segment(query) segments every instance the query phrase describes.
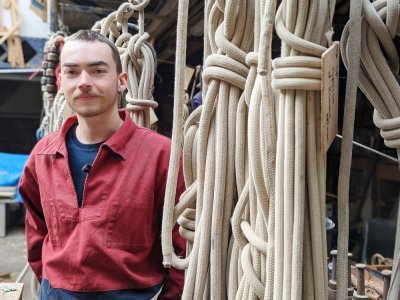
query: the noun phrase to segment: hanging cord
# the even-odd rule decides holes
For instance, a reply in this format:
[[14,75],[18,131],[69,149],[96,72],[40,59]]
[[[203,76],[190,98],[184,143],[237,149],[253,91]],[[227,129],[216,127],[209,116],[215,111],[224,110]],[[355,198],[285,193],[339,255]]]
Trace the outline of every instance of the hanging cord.
[[[144,10],[147,6],[150,0],[136,1],[131,0],[121,4],[119,8],[100,21],[96,22],[92,29],[98,31],[115,43],[119,51],[121,58],[123,71],[128,73],[128,91],[126,95],[126,107],[130,112],[132,119],[140,126],[150,128],[150,110],[158,106],[157,102],[154,101],[152,93],[153,89],[156,66],[156,54],[154,49],[148,41],[149,35],[144,29]],[[136,11],[138,14],[138,33],[132,36],[128,31],[128,20]]]
[[[197,299],[205,297],[209,297],[220,299],[225,298],[225,275],[227,263],[229,220],[232,210],[235,189],[234,184],[234,149],[228,149],[227,145],[233,145],[235,141],[234,137],[236,108],[248,71],[245,61],[246,51],[250,47],[251,37],[252,16],[254,9],[240,9],[239,0],[225,3],[221,2],[212,4],[208,2],[206,9],[211,8],[208,12],[207,29],[208,43],[210,47],[210,54],[205,60],[205,66],[203,75],[204,85],[207,91],[204,97],[203,107],[195,111],[201,111],[198,134],[195,140],[197,163],[195,167],[196,176],[185,174],[185,179],[191,177],[196,180],[192,185],[197,196],[195,219],[195,237],[186,277],[183,299]],[[186,23],[181,23],[187,20],[187,3],[181,1],[179,8],[177,46],[183,53],[177,52],[177,67],[175,85],[174,125],[173,140],[179,147],[182,142],[182,95],[183,89],[179,87],[180,77],[183,73],[184,61],[184,53],[186,42]],[[167,202],[172,198],[167,196],[174,192],[175,188],[172,184],[166,191],[166,203],[164,212],[163,235],[164,264],[174,263],[174,255],[168,241],[173,224],[172,201],[168,211]],[[223,23],[223,13],[234,17]],[[174,160],[172,155],[170,170],[173,170],[172,164]],[[179,151],[175,156],[176,161],[179,157]],[[214,250],[210,254],[210,245]],[[188,162],[184,161],[185,170]],[[245,24],[246,16],[249,24]],[[169,180],[173,180],[170,175]]]
[[246,57],[246,62],[250,68],[247,78],[244,92],[239,101],[237,112],[236,141],[236,178],[238,192],[240,196],[232,217],[233,248],[230,256],[229,283],[228,289],[230,298],[243,299],[253,298],[264,299],[272,299],[271,286],[266,292],[266,284],[273,284],[273,239],[274,221],[273,217],[274,207],[275,131],[274,99],[271,87],[271,50],[272,32],[276,6],[276,2],[272,1],[264,6],[264,1],[255,1],[254,46],[254,52],[248,53]]
[[[361,66],[359,76],[352,76],[350,83],[353,88],[353,98],[355,101],[355,90],[358,82],[360,88],[374,107],[373,121],[377,127],[381,129],[381,135],[388,147],[397,149],[398,157],[400,153],[400,102],[398,98],[400,87],[398,82],[399,60],[393,40],[396,36],[400,14],[399,1],[387,0],[379,0],[372,3],[364,0],[354,3],[354,9],[357,9],[357,14],[351,14],[350,21],[346,26],[342,38],[342,54],[344,63],[350,73],[359,61],[355,61],[352,49],[356,48],[361,55]],[[351,134],[346,143],[349,149],[345,152],[342,143],[342,153],[348,157],[342,181],[346,181],[341,186],[341,177],[339,177],[339,208],[347,206],[351,151],[351,143],[354,124],[354,119],[352,123],[344,123],[347,127],[343,134],[344,140],[347,129]],[[393,273],[387,299],[398,299],[400,295],[400,217],[398,221],[394,258]],[[345,254],[347,250],[348,224],[348,212],[346,212],[347,222],[341,229],[339,219],[339,236],[338,245],[343,247],[338,256],[338,269],[346,265]],[[344,295],[345,281],[348,275],[344,273],[346,277],[338,276],[343,282],[338,281],[338,289],[340,286],[340,295]],[[357,25],[357,35],[352,36],[352,27]],[[363,13],[363,18],[361,19],[361,8]],[[340,192],[345,193],[340,198]]]
[[49,40],[46,44],[44,50],[45,54],[45,58],[42,64],[44,71],[41,81],[41,87],[43,94],[43,117],[38,132],[38,137],[39,139],[60,128],[61,123],[60,123],[59,119],[65,106],[64,105],[65,100],[62,93],[57,92],[59,88],[58,76],[59,70],[59,56],[63,46],[65,34],[62,32],[56,32]]
[[319,142],[320,138],[321,56],[326,49],[323,45],[327,44],[325,33],[331,30],[331,17],[328,13],[332,3],[325,1],[283,1],[276,14],[276,31],[282,42],[282,50],[281,57],[273,61],[273,77],[272,86],[280,92],[278,112],[275,194],[275,251],[273,299],[327,299],[326,235],[325,228],[325,178],[326,156],[321,153]]
[[[177,215],[187,208],[191,206],[195,199],[195,185],[193,184],[184,192],[180,199],[179,206],[181,210],[174,207],[176,192],[177,180],[179,169],[181,147],[183,143],[183,134],[184,120],[183,109],[185,97],[184,96],[184,73],[186,58],[186,42],[189,0],[180,0],[178,7],[177,34],[176,47],[176,62],[175,73],[173,122],[172,137],[171,154],[170,158],[163,211],[162,230],[161,236],[163,257],[163,263],[166,268],[174,267],[178,269],[186,269],[188,264],[188,258],[185,260],[178,258],[174,252],[172,240],[172,230],[177,219]],[[188,201],[183,200],[184,196],[192,194]],[[187,184],[187,176],[185,171],[185,181]],[[189,191],[193,191],[191,194]]]

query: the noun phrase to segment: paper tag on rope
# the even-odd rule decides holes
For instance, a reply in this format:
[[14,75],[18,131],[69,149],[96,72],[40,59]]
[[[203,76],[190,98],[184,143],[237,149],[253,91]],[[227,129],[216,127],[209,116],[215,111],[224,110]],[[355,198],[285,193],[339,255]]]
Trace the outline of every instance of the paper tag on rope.
[[184,81],[185,79],[184,86],[185,91],[187,91],[189,87],[190,83],[195,72],[195,69],[190,67],[185,66],[185,76]]
[[338,95],[339,73],[339,42],[334,42],[322,55],[322,67],[321,80],[322,84],[321,97],[321,153],[325,154],[332,143],[337,133],[338,123]]

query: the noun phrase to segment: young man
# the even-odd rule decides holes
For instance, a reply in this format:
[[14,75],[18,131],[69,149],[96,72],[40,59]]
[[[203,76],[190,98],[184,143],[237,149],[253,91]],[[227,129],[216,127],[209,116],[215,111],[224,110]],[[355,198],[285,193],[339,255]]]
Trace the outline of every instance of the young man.
[[[61,86],[69,105],[77,114],[65,122],[60,130],[45,137],[34,148],[26,165],[20,184],[20,192],[27,210],[26,225],[28,260],[41,285],[41,299],[156,299],[161,291],[164,299],[179,299],[183,285],[183,272],[173,269],[167,270],[163,269],[160,237],[162,211],[170,149],[170,140],[147,129],[136,126],[127,113],[117,108],[117,97],[127,87],[127,74],[122,72],[118,50],[107,38],[93,31],[80,31],[67,39],[61,54]],[[175,227],[174,236],[175,250],[180,256],[185,254],[185,244]],[[184,190],[183,177],[180,173],[177,196]]]

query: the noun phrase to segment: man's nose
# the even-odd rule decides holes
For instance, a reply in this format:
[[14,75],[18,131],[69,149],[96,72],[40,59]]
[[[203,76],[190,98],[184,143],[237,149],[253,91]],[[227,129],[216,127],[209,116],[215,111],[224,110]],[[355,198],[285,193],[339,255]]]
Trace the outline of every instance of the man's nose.
[[92,83],[91,78],[89,73],[85,71],[82,71],[80,75],[80,79],[78,85],[78,87],[82,89],[86,89],[92,87]]

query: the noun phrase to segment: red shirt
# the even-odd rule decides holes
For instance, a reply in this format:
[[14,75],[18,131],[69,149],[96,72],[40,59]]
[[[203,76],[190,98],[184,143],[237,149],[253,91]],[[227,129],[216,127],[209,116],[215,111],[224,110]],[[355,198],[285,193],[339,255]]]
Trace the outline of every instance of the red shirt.
[[[162,264],[161,243],[160,237],[162,212],[170,150],[170,140],[150,130],[136,126],[124,110],[119,112],[124,123],[100,148],[92,167],[85,181],[82,208],[78,207],[77,198],[68,164],[68,155],[65,142],[66,133],[77,121],[76,117],[69,118],[60,130],[42,139],[34,148],[25,167],[20,183],[20,192],[27,210],[26,219],[26,230],[28,254],[28,261],[39,280],[46,278],[54,288],[61,288],[73,291],[102,291],[124,289],[138,289],[150,287],[164,282],[164,299],[180,299],[183,283],[183,272],[173,269],[164,269]],[[185,255],[185,242],[175,227],[173,237],[175,250],[178,255]],[[177,195],[177,200],[184,188],[183,175],[180,171]]]

